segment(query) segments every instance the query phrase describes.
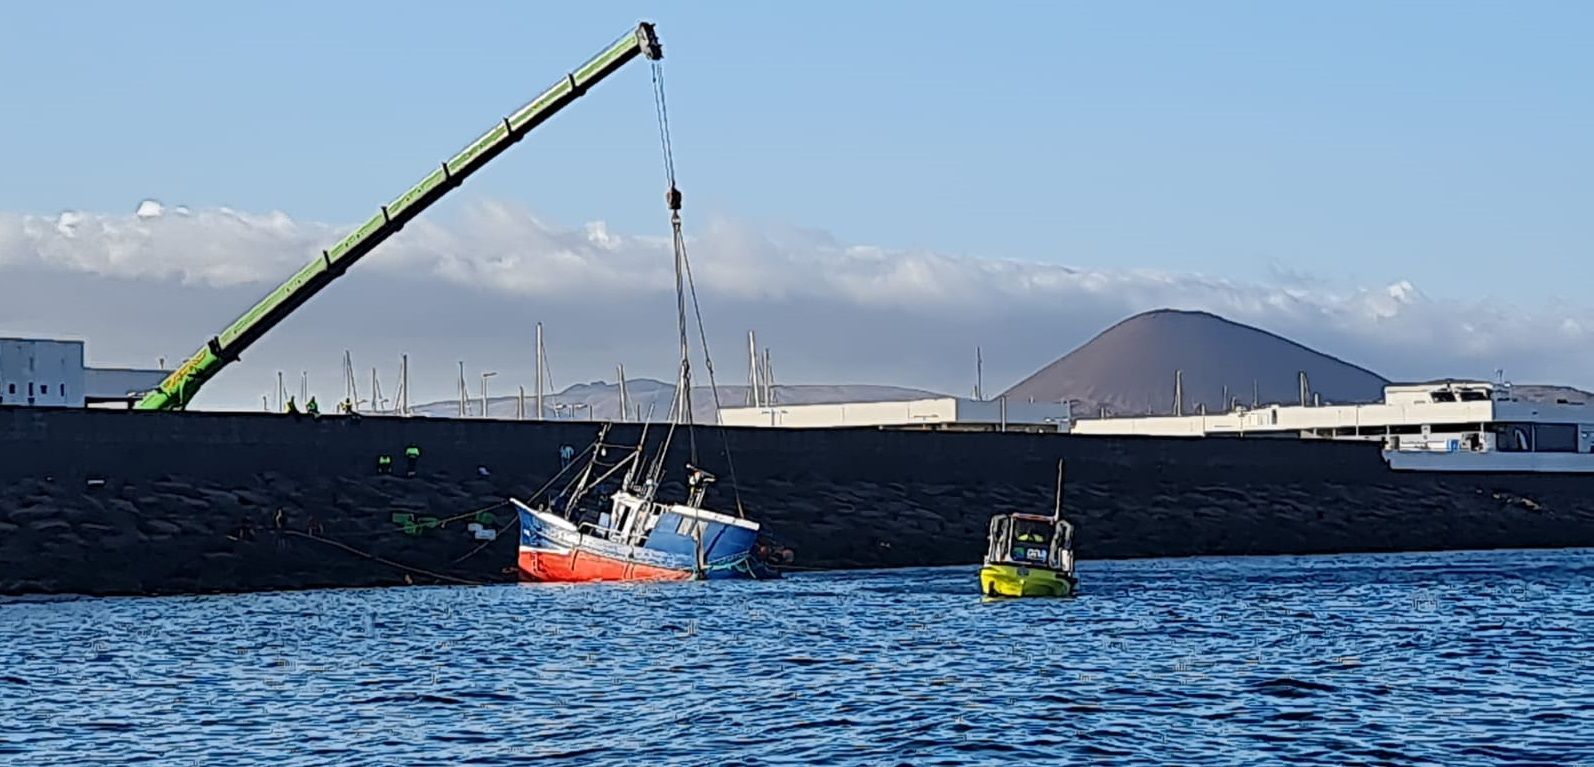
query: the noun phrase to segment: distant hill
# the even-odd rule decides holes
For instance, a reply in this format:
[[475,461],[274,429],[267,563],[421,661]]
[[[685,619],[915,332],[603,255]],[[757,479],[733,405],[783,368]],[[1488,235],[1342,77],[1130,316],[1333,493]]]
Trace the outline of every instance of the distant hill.
[[[776,402],[787,404],[893,401],[945,396],[928,391],[903,387],[868,385],[776,385]],[[620,417],[618,384],[597,381],[590,383],[573,385],[556,394],[544,394],[544,407],[548,418],[579,418],[585,420],[616,420]],[[666,419],[675,396],[675,385],[651,379],[628,380],[627,393],[631,408],[630,419],[651,417],[655,422]],[[716,414],[714,394],[707,386],[694,386],[692,390],[693,416],[697,423],[714,423]],[[413,408],[417,414],[457,418],[460,409],[457,399],[422,404]],[[726,407],[747,405],[748,386],[744,385],[723,385],[719,387],[719,400]],[[490,397],[489,412],[491,417],[513,419],[517,411],[517,396]],[[467,401],[467,415],[480,416],[480,398],[473,398]],[[528,392],[526,405],[528,416],[535,406]]]
[[1298,371],[1306,371],[1310,389],[1325,402],[1344,403],[1380,401],[1386,380],[1375,373],[1268,332],[1207,313],[1164,309],[1135,315],[1107,329],[1082,346],[1037,371],[1005,392],[1010,401],[1076,401],[1080,418],[1095,416],[1103,406],[1114,415],[1166,414],[1174,411],[1175,371],[1182,371],[1185,413],[1194,413],[1201,404],[1211,411],[1224,410],[1224,393],[1247,406],[1253,401],[1253,386],[1259,403],[1299,403]]
[[1547,404],[1559,403],[1589,404],[1594,401],[1594,394],[1574,387],[1551,385],[1534,385],[1521,384],[1512,386],[1511,390],[1513,398],[1524,401]]
[[[1378,374],[1263,330],[1207,313],[1164,309],[1142,313],[1124,320],[1010,388],[1005,394],[1011,402],[1073,400],[1077,417],[1095,417],[1104,406],[1113,415],[1170,414],[1173,410],[1175,371],[1182,371],[1185,413],[1195,413],[1202,404],[1215,413],[1224,409],[1224,394],[1250,406],[1254,393],[1260,404],[1294,404],[1299,402],[1298,371],[1306,371],[1310,391],[1327,403],[1349,404],[1380,401],[1387,381]],[[786,404],[898,401],[946,395],[915,388],[865,385],[778,385],[777,400]],[[545,396],[546,417],[615,420],[619,418],[618,385],[597,380]],[[639,413],[656,421],[666,419],[674,394],[674,385],[651,379],[640,379],[627,383],[633,421]],[[1560,400],[1594,404],[1594,394],[1565,386],[1515,385],[1512,392],[1520,400],[1550,403]],[[715,422],[715,397],[706,386],[693,387],[694,419],[701,424]],[[444,400],[415,407],[418,414],[447,417],[458,416],[458,401]],[[489,414],[496,418],[514,418],[517,406],[516,396],[492,397]],[[746,405],[746,385],[719,386],[720,402],[727,406]],[[468,400],[467,415],[480,416],[480,399]]]

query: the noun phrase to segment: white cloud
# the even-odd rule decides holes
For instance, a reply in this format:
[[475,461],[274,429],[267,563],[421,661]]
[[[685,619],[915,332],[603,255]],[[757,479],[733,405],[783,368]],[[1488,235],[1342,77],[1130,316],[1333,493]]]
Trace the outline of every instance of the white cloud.
[[[1594,364],[1566,352],[1587,345],[1594,319],[1587,307],[1525,309],[1430,297],[1409,281],[1346,289],[1286,270],[1253,282],[1203,274],[1073,268],[1048,262],[1068,254],[1038,252],[1036,261],[997,260],[838,242],[824,231],[763,229],[721,218],[690,229],[694,276],[722,354],[739,354],[739,335],[754,326],[776,346],[777,364],[789,379],[891,383],[963,391],[972,366],[963,359],[977,342],[987,349],[987,381],[1026,375],[1121,317],[1156,307],[1203,309],[1270,330],[1397,378],[1485,374],[1502,365],[1517,377],[1594,384]],[[565,370],[588,378],[608,374],[615,360],[655,360],[667,376],[672,271],[668,236],[616,233],[601,221],[574,227],[555,225],[511,204],[470,204],[452,218],[418,220],[261,345],[265,364],[296,366],[295,357],[327,355],[329,369],[345,348],[404,349],[448,359],[468,353],[511,372],[519,369],[528,323],[545,318],[560,326]],[[66,212],[53,216],[0,213],[0,303],[0,332],[77,333],[97,339],[90,353],[182,354],[350,228],[296,220],[280,212],[244,213],[224,208],[191,210],[146,199],[131,215]],[[88,304],[77,300],[100,289],[125,305]],[[231,396],[246,404],[251,390],[240,384]]]

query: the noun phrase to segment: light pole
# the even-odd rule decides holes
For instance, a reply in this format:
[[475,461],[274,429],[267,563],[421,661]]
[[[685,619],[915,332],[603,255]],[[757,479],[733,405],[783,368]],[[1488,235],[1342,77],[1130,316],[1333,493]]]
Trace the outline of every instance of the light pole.
[[498,374],[494,371],[488,371],[481,374],[481,401],[482,417],[487,419],[489,402],[488,395],[488,379]]

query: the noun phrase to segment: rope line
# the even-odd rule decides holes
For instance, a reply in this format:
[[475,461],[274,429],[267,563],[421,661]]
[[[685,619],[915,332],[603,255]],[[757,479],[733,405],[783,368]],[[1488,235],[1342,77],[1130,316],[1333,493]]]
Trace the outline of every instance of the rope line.
[[281,532],[334,546],[348,552],[376,562],[403,570],[462,585],[485,585],[480,582],[457,578],[402,564],[358,549],[338,541],[295,530],[282,530]]
[[[717,414],[722,405],[704,323],[678,212],[677,186],[671,133],[669,125],[662,61],[654,61],[652,68],[654,95],[660,133],[661,147],[672,208],[673,246],[676,258],[677,310],[682,356],[681,387],[686,391],[678,392],[677,401],[689,423],[691,419],[689,341],[685,302],[689,292],[711,391]],[[738,516],[746,518],[728,435],[721,425],[719,430]],[[698,451],[694,433],[688,429],[691,459],[695,465],[698,461]]]

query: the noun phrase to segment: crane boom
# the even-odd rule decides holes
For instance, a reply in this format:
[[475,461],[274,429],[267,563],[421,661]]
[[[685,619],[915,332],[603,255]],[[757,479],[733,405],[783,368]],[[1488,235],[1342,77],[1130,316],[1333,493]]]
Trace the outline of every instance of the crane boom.
[[498,155],[612,73],[639,55],[654,61],[663,57],[652,23],[642,23],[476,139],[333,246],[324,251],[223,330],[134,405],[137,410],[176,410],[186,407],[206,381],[237,359],[241,353],[370,251]]

